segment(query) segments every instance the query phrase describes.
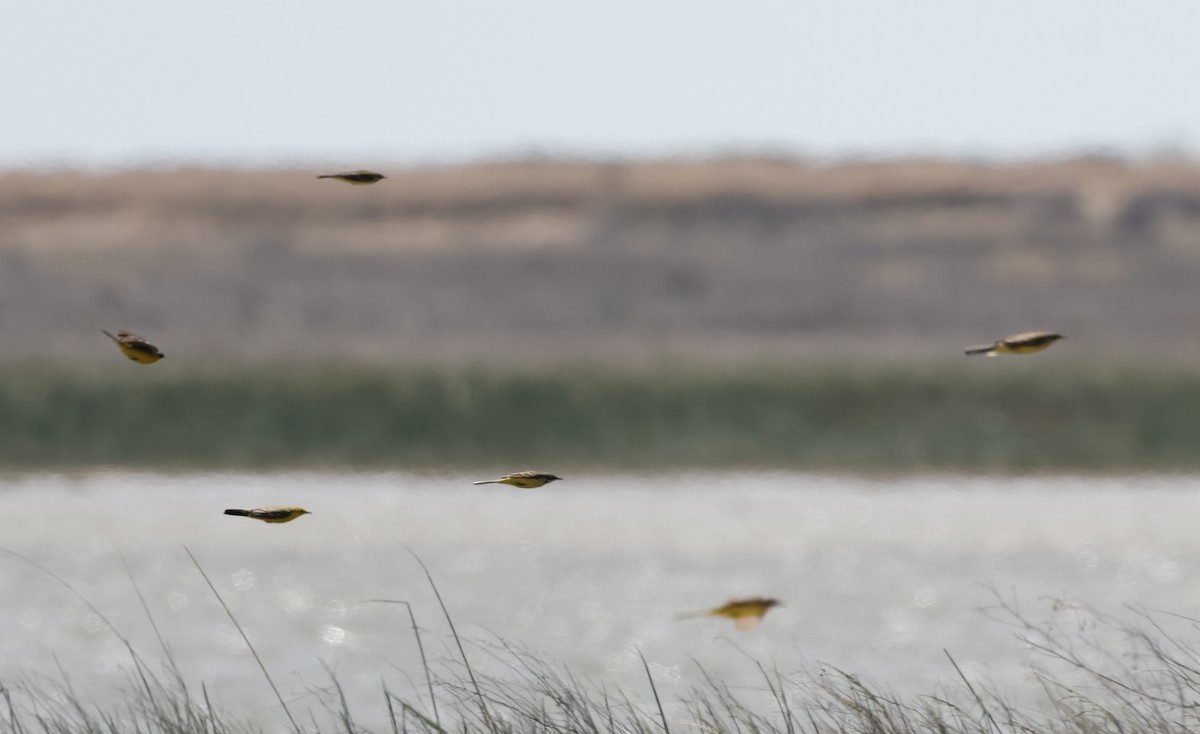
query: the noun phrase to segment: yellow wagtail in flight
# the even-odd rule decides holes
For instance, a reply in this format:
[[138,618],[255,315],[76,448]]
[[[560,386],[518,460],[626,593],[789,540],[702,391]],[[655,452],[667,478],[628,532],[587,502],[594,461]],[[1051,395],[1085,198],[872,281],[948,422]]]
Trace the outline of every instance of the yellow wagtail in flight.
[[492,480],[474,481],[475,485],[491,484],[496,483],[505,484],[524,489],[540,488],[551,482],[561,480],[562,478],[550,473],[531,471],[521,471]]
[[707,616],[716,616],[728,618],[734,620],[736,630],[750,631],[756,628],[770,608],[782,605],[778,600],[769,598],[755,597],[756,598],[732,599],[722,606],[711,609],[692,612],[685,612],[677,615],[677,619],[683,619]]
[[166,356],[159,349],[140,336],[124,331],[118,331],[115,336],[102,328],[101,331],[115,342],[123,354],[131,360],[141,364],[153,364]]
[[994,356],[1005,353],[1016,354],[1028,354],[1044,350],[1056,341],[1067,338],[1057,333],[1037,331],[1018,334],[1001,339],[989,345],[983,345],[966,348],[964,354],[971,355],[984,354],[988,356]]
[[260,520],[267,523],[287,523],[305,514],[312,514],[308,511],[298,507],[264,507],[253,509],[226,509],[223,514],[237,516],[244,516]]
[[360,170],[335,174],[318,175],[317,179],[333,179],[346,182],[352,185],[368,185],[373,184],[387,177],[379,173],[366,170]]

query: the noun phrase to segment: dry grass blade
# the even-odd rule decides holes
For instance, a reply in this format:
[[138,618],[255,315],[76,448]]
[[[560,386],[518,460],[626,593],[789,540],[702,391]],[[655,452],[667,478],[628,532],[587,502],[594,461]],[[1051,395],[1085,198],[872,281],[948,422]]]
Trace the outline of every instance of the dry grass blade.
[[401,600],[371,599],[363,603],[382,603],[403,604],[407,609],[421,660],[435,721],[440,725],[440,716],[438,710],[437,701],[434,691],[431,673],[418,626],[415,619],[415,615],[409,602]]
[[206,684],[202,683],[201,685],[203,698],[205,703],[205,707],[208,715],[208,721],[211,728],[211,734],[219,734],[219,728],[217,724],[217,719],[210,700],[207,689]]
[[[793,718],[789,709],[787,703],[782,680],[773,681],[761,661],[756,660],[755,663],[768,687],[773,697],[779,705],[781,715],[784,721],[788,734],[795,734]],[[779,678],[778,670],[775,677]]]
[[266,668],[261,658],[238,621],[198,561],[187,546],[183,546],[185,551],[226,613],[246,644],[275,695],[285,714],[291,723],[294,731],[300,734],[300,729],[281,694]]
[[948,650],[943,649],[944,653],[960,678],[981,709],[982,713],[985,718],[996,732],[1002,731],[983,699],[961,669]]
[[395,716],[395,713],[391,698],[387,689],[386,684],[381,677],[381,688],[388,713],[389,720],[393,734],[400,734],[399,726]]
[[389,700],[393,700],[400,705],[405,712],[410,714],[415,717],[431,730],[440,734],[448,734],[445,729],[441,727],[439,723],[432,720],[408,703],[389,692],[385,691],[386,695]]
[[655,701],[657,706],[662,727],[665,733],[669,734],[670,730],[663,706],[646,659],[641,650],[637,649],[638,655],[641,661]]
[[461,639],[458,635],[451,616],[428,569],[420,557],[410,548],[406,548],[422,569],[441,608],[454,639],[470,681],[475,691],[482,716],[489,731],[496,731],[496,727],[487,706],[486,701],[464,649]]
[[165,688],[145,663],[133,647],[131,642],[116,627],[89,599],[65,579],[41,564],[17,552],[7,548],[0,549],[45,573],[65,588],[86,605],[89,610],[121,641],[133,661],[136,674],[141,682],[149,701],[154,701],[154,694],[149,681],[153,681],[160,692],[165,692]]

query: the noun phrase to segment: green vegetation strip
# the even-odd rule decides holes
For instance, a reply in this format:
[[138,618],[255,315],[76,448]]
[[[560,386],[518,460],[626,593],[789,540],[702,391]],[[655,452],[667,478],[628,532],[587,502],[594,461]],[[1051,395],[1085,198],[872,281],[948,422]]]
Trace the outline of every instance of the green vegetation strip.
[[120,466],[154,468],[453,468],[646,469],[692,467],[731,467],[873,470],[1189,470],[1200,468],[1200,371],[1092,366],[999,358],[939,366],[779,366],[615,368],[589,365],[501,369],[473,367],[332,368],[267,366],[184,372],[162,365],[99,371],[61,371],[11,366],[0,369],[0,465],[12,468]]

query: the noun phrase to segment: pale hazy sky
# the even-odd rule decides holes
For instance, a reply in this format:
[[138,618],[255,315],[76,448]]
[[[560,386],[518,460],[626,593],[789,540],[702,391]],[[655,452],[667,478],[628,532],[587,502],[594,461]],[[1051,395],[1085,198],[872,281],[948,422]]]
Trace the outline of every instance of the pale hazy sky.
[[353,167],[543,152],[588,155],[694,154],[724,150],[769,149],[807,155],[935,153],[1022,156],[1104,149],[1141,153],[1172,145],[1194,151],[1200,143],[1200,2],[1193,0],[1096,1],[830,0],[822,2],[746,0],[545,0],[478,2],[379,0],[33,0],[7,3],[0,13],[0,168],[68,161],[127,166],[154,159],[255,164],[317,161]]

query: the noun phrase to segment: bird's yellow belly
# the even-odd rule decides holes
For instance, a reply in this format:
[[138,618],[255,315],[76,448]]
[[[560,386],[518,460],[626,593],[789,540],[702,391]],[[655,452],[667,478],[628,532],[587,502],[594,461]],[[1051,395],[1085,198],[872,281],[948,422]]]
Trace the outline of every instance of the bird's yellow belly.
[[160,357],[150,354],[129,349],[122,347],[121,351],[130,359],[141,364],[151,364],[159,361]]
[[1044,344],[1008,346],[1007,351],[1019,354],[1025,354],[1037,352],[1044,350],[1049,346],[1049,343],[1042,343]]

